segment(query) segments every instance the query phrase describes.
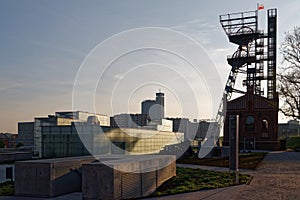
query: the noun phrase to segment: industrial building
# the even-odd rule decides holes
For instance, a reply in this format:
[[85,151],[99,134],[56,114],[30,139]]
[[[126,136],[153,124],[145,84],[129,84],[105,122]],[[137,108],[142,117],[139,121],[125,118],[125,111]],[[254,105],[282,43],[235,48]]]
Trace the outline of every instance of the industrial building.
[[[267,31],[260,30],[258,27],[258,10],[253,11],[228,14],[220,16],[220,22],[230,42],[238,45],[236,52],[231,56],[227,57],[228,64],[232,67],[225,88],[227,99],[227,109],[224,127],[224,138],[223,145],[229,145],[229,116],[234,115],[239,115],[239,143],[240,149],[250,149],[275,150],[279,148],[278,127],[278,95],[276,91],[276,68],[277,64],[276,60],[277,50],[277,9],[269,9],[267,12]],[[245,75],[245,80],[243,80],[243,85],[246,89],[246,91],[236,88],[235,83],[238,75],[240,76]],[[232,93],[238,93],[242,95],[232,100],[231,97]]]
[[136,128],[148,125],[150,120],[149,116],[146,114],[120,114],[118,115],[114,115],[114,116],[110,118],[110,127],[115,128]]
[[291,120],[286,123],[279,123],[278,127],[278,131],[279,137],[283,137],[296,136],[300,136],[300,125],[299,121],[295,120]]

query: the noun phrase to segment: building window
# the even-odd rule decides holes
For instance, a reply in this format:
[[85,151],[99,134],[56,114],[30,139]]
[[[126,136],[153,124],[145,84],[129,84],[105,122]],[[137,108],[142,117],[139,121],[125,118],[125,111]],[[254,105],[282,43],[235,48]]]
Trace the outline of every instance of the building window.
[[270,136],[268,135],[269,129],[269,125],[267,120],[265,119],[263,119],[262,122],[262,137],[266,137]]
[[254,130],[255,120],[253,116],[248,116],[246,119],[245,126],[245,130],[248,132],[253,132]]

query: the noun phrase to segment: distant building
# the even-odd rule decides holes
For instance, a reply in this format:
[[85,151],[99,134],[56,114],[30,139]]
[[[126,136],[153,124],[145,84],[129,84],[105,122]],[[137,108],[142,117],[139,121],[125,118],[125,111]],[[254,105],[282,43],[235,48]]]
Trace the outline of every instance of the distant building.
[[25,146],[34,146],[34,122],[19,122],[18,125],[18,141],[24,145]]
[[204,139],[206,135],[210,123],[215,123],[213,122],[201,121],[201,119],[198,123],[198,120],[194,119],[193,122],[190,122],[188,118],[167,118],[168,120],[172,120],[173,122],[173,131],[176,132],[183,132],[185,135],[185,140],[187,140],[191,141],[195,139]]
[[173,131],[176,132],[183,132],[184,134],[185,141],[186,140],[188,140],[189,136],[188,136],[190,132],[189,127],[190,129],[190,122],[188,118],[167,118],[167,119],[172,121],[173,123]]
[[156,104],[159,105],[157,112],[157,119],[163,119],[164,117],[164,94],[165,93],[160,92],[156,93]]
[[300,134],[300,126],[299,121],[295,120],[291,120],[286,123],[280,123],[278,126],[278,131],[279,137],[284,137],[295,136],[299,136]]
[[9,146],[9,138],[7,134],[1,133],[0,136],[0,140],[4,148],[8,148]]
[[0,140],[2,144],[3,146],[4,144],[4,148],[15,148],[18,142],[18,139],[17,134],[7,133],[0,133]]
[[[160,119],[162,120],[151,121],[148,125],[143,127],[145,129],[161,131],[173,132],[173,122],[172,120],[164,119]],[[176,132],[178,132],[177,130]]]
[[141,108],[142,114],[149,115],[151,107],[155,105],[156,103],[156,101],[154,100],[144,100],[141,105]]
[[[86,112],[80,111],[69,111],[65,112],[56,112],[55,115],[48,115],[48,117],[41,117],[35,118],[33,123],[34,125],[34,138],[33,140],[35,156],[42,157],[41,153],[42,151],[42,127],[45,126],[70,126],[72,122],[87,122],[90,116],[94,116],[99,122],[100,125],[105,126],[109,126],[110,124],[110,119],[108,116],[104,115]],[[23,128],[21,124],[21,132],[24,132],[26,126],[28,126],[29,128],[31,122],[28,122],[28,124],[23,126]],[[25,135],[24,133],[23,136]]]
[[156,93],[156,99],[154,100],[146,100],[142,102],[141,106],[142,114],[147,114],[150,118],[151,121],[159,121],[164,118],[164,93],[160,92]]
[[121,114],[117,115],[114,115],[114,116],[110,118],[110,126],[113,128],[136,128],[144,126],[147,126],[149,122],[149,116],[146,114]]

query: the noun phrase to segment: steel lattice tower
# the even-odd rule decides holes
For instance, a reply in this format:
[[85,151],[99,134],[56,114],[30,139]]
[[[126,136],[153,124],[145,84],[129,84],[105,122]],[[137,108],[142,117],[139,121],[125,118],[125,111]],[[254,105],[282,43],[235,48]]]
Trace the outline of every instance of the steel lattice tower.
[[254,11],[229,14],[220,16],[220,22],[229,39],[230,42],[238,45],[237,49],[232,55],[227,57],[228,64],[232,67],[227,81],[225,90],[227,93],[227,98],[230,99],[232,92],[244,93],[246,92],[234,88],[238,73],[246,74],[246,78],[243,82],[243,85],[249,90],[250,88],[254,90],[254,94],[264,96],[264,93],[261,82],[266,79],[267,83],[267,99],[274,99],[276,95],[276,45],[277,9],[270,9],[268,12],[268,29],[266,33],[258,29],[258,10]]
[[[228,108],[231,113],[244,115],[240,120],[245,122],[246,115],[254,115],[257,121],[266,120],[261,118],[267,116],[274,129],[268,133],[268,138],[262,138],[259,134],[262,125],[257,125],[257,130],[251,133],[246,133],[239,138],[257,138],[258,143],[263,144],[272,144],[272,148],[276,148],[278,136],[277,132],[278,120],[278,96],[276,92],[276,69],[277,13],[277,9],[270,9],[267,11],[268,23],[267,34],[258,29],[258,10],[254,11],[220,15],[220,22],[230,41],[238,46],[237,50],[232,55],[227,57],[227,61],[231,68],[225,88],[223,97],[221,101],[215,121],[217,122],[210,125],[203,144],[198,154],[198,158],[202,158],[210,154],[216,145],[216,141],[224,125],[224,144],[228,143],[228,125],[226,120],[228,113]],[[238,74],[245,74],[247,79],[243,80],[243,85],[246,86],[246,92],[235,88],[235,85]],[[230,101],[233,92],[241,93],[246,95],[231,101]],[[267,91],[265,95],[262,85],[262,81],[266,81]],[[236,108],[232,108],[233,101],[239,102]],[[263,111],[256,108],[264,106]],[[250,97],[254,100],[246,99]]]

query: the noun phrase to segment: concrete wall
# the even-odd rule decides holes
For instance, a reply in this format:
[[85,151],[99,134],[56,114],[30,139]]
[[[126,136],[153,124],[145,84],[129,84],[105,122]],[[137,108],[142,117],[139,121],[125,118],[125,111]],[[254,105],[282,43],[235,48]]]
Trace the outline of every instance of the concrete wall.
[[98,163],[83,164],[82,185],[82,195],[84,200],[105,199],[117,199],[138,198],[147,196],[154,192],[158,186],[160,186],[163,182],[176,175],[176,156],[149,155],[147,156],[127,156],[122,159],[116,160],[106,161]]
[[10,162],[14,161],[27,160],[32,159],[33,156],[33,152],[23,152],[19,151],[17,152],[6,152],[0,153],[0,163]]
[[77,192],[81,191],[81,167],[83,163],[89,163],[95,160],[93,157],[88,156],[84,157],[76,157],[53,159],[37,160],[31,161],[27,161],[17,162],[15,166],[15,195],[20,196],[50,197],[56,196],[73,192]]
[[90,156],[38,160],[17,162],[15,166],[15,196],[21,196],[44,197],[53,197],[74,192],[83,192],[83,199],[115,199],[139,197],[145,196],[151,194],[157,187],[170,178],[176,175],[176,160],[175,156],[156,155],[133,156],[125,155],[102,155],[97,157],[101,162]]

